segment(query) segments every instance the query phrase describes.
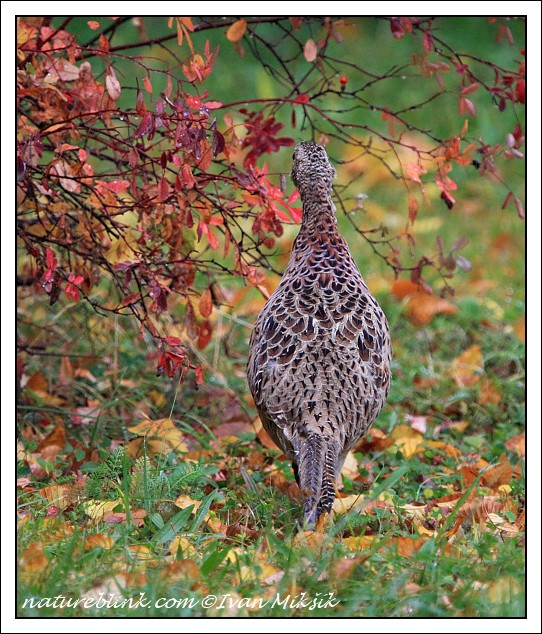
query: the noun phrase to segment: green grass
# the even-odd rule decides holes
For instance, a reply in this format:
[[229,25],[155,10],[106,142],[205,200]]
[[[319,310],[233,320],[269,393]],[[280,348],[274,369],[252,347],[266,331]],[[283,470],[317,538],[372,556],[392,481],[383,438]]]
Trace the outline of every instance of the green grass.
[[[136,412],[154,388],[166,394],[166,403],[149,411],[150,418],[168,415],[173,399],[163,382],[148,371],[145,355],[130,346],[129,329],[119,328],[119,355],[124,371],[98,389],[79,379],[70,384],[68,400],[91,396],[102,399],[98,433],[90,425],[70,426],[71,407],[23,405],[20,425],[38,427],[44,415],[64,419],[72,446],[97,447],[97,454],[79,466],[86,479],[79,498],[57,517],[47,518],[49,503],[36,492],[41,486],[73,481],[68,460],[70,446],[47,466],[54,480],[45,477],[20,497],[19,554],[40,541],[49,565],[35,576],[23,562],[19,586],[19,614],[27,616],[143,616],[253,615],[264,616],[522,616],[524,559],[521,535],[507,538],[472,521],[462,525],[452,544],[433,536],[407,556],[397,551],[397,538],[420,539],[416,528],[402,509],[405,503],[430,502],[455,488],[463,490],[457,465],[476,455],[494,464],[504,452],[515,465],[518,459],[508,453],[503,443],[523,430],[523,345],[504,322],[488,318],[482,309],[476,317],[477,299],[463,298],[457,315],[438,316],[428,327],[416,328],[402,316],[400,303],[387,304],[395,347],[394,380],[389,402],[376,425],[388,434],[410,413],[429,416],[431,430],[444,421],[468,420],[467,432],[443,431],[437,437],[458,449],[459,460],[437,449],[407,459],[397,446],[358,455],[361,475],[371,472],[373,484],[345,480],[345,492],[363,493],[374,499],[383,494],[390,504],[372,514],[338,516],[316,544],[308,545],[298,536],[301,507],[269,482],[264,470],[279,454],[258,444],[251,430],[215,443],[196,421],[205,421],[211,431],[220,431],[224,392],[214,402],[212,382],[201,390],[210,397],[199,400],[187,385],[181,386],[171,415],[195,446],[207,447],[206,459],[188,463],[176,452],[158,458],[131,460],[121,450],[111,451],[110,438],[132,438],[126,428],[141,419]],[[487,372],[503,395],[500,406],[477,403],[479,386],[459,389],[447,374],[450,361],[474,342],[481,344]],[[95,597],[117,592],[117,582],[124,599],[144,594],[152,607],[82,608],[30,607],[29,597]],[[145,508],[148,513],[140,527],[128,518],[121,524],[93,523],[84,509],[91,500],[119,500],[117,512]],[[196,579],[175,575],[169,544],[176,534],[186,537],[185,551],[178,550],[177,559],[192,559],[200,570]],[[205,609],[200,602],[211,593],[222,601],[260,598],[268,604],[254,611],[242,606]],[[86,538],[96,532],[113,538],[110,550],[97,546],[85,551]],[[204,510],[179,509],[172,502],[181,494],[201,502]],[[192,607],[155,607],[155,600],[193,598]],[[430,393],[415,386],[414,377],[429,373],[437,381]],[[206,508],[229,529],[216,533],[205,525]],[[320,607],[283,608],[284,596],[297,605],[303,592],[306,603],[320,599]],[[371,544],[350,550],[346,537],[371,535]],[[523,477],[512,479],[510,497],[522,503]],[[335,572],[353,558],[355,562],[348,576]],[[292,479],[287,462],[275,461],[276,468]],[[242,400],[245,396],[244,381],[232,381]],[[332,593],[340,602],[334,607],[321,607]],[[239,370],[242,362],[221,357],[221,362]],[[442,526],[445,518],[433,508],[435,526]],[[19,477],[29,476],[28,467],[21,461]],[[263,455],[259,462],[249,462],[257,452]],[[49,366],[53,384],[57,368]],[[484,495],[483,487],[476,485],[477,495]],[[144,547],[144,553],[134,552],[133,547]]]

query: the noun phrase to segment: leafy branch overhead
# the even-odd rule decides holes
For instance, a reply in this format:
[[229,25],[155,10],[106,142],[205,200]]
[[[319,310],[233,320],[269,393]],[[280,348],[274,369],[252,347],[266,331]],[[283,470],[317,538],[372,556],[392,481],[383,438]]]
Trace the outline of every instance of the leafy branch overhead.
[[[162,18],[161,35],[149,38],[144,17],[89,20],[83,29],[71,29],[72,17],[55,27],[50,17],[23,17],[17,21],[17,153],[19,245],[24,252],[19,283],[49,296],[51,304],[86,301],[100,314],[133,315],[143,338],[145,331],[159,342],[158,370],[170,376],[193,369],[198,383],[203,380],[203,370],[179,339],[173,343],[161,318],[179,305],[183,311],[186,330],[200,351],[209,344],[216,324],[210,319],[215,308],[227,303],[217,283],[227,285],[235,278],[263,290],[263,269],[271,269],[286,226],[301,221],[297,194],[284,177],[290,166],[290,154],[282,151],[302,138],[314,138],[340,159],[339,175],[334,194],[339,214],[344,213],[376,255],[388,264],[396,278],[406,273],[422,293],[453,294],[449,281],[455,269],[469,269],[468,260],[455,252],[462,247],[437,241],[430,252],[418,246],[413,230],[423,209],[435,208],[440,213],[462,213],[464,173],[490,179],[502,192],[502,209],[513,208],[523,218],[522,193],[510,190],[500,173],[502,162],[523,160],[523,105],[525,101],[525,51],[517,49],[509,23],[504,18],[477,21],[496,40],[502,52],[497,61],[456,49],[447,38],[444,18],[322,18],[318,17],[196,18]],[[362,216],[359,187],[368,173],[381,169],[392,184],[404,187],[403,226],[369,225]],[[235,71],[220,64],[226,47],[234,47],[240,68],[248,57],[259,62],[274,90],[220,91],[215,76]],[[382,28],[382,38],[394,53],[393,63],[351,57],[350,46],[364,28]],[[481,117],[511,115],[514,122],[504,139],[486,138],[470,131]],[[446,131],[437,131],[431,123],[433,111],[454,102]],[[381,102],[381,88],[391,84],[404,90],[395,103]],[[415,51],[407,58],[406,43]]]

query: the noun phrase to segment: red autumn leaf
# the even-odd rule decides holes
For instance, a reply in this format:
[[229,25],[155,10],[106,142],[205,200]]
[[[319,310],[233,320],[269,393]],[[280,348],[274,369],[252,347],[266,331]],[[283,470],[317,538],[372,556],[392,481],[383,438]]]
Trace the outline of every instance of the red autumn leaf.
[[197,366],[194,371],[195,371],[196,383],[198,385],[202,385],[204,382],[204,372],[202,367],[201,366]]
[[138,90],[136,104],[136,111],[139,116],[143,117],[147,114],[147,109],[144,101],[144,97],[142,91]]
[[102,33],[99,38],[99,43],[98,47],[101,52],[105,53],[109,53],[110,45],[109,41]]
[[515,91],[515,100],[522,104],[525,104],[525,80],[523,79],[519,79],[516,84]]
[[310,101],[310,97],[308,94],[304,93],[296,96],[294,100],[295,103],[299,103],[302,104],[307,103]]
[[134,133],[134,138],[139,138],[143,136],[152,130],[154,126],[154,119],[152,113],[147,112],[143,118],[140,124]]
[[195,185],[195,181],[189,163],[182,164],[181,170],[182,176],[185,184],[188,189],[192,189]]
[[426,174],[427,171],[422,165],[414,163],[408,163],[406,170],[406,176],[411,180],[420,184],[421,186],[422,182],[419,176]]
[[164,339],[164,340],[168,345],[172,346],[176,346],[181,344],[181,340],[179,337],[173,336],[169,336]]
[[212,328],[210,322],[206,319],[199,327],[199,332],[198,336],[197,345],[198,349],[202,350],[207,346],[211,338],[212,334]]
[[290,204],[298,200],[299,198],[299,191],[296,189],[294,189],[294,190],[290,196],[287,201],[288,204]]
[[169,195],[170,191],[170,186],[166,178],[162,177],[159,182],[158,187],[158,199],[162,202],[166,200]]
[[509,192],[505,199],[505,200],[501,208],[502,210],[506,209],[506,208],[512,199],[513,199],[514,195],[512,192]]
[[48,269],[53,270],[55,270],[57,266],[57,262],[56,257],[54,253],[50,248],[46,248],[46,262]]
[[202,107],[203,103],[200,97],[198,96],[190,96],[186,98],[186,102],[189,107],[199,110]]
[[218,130],[214,129],[213,131],[212,152],[215,157],[223,151],[225,147],[225,138]]
[[393,17],[390,22],[390,26],[393,36],[397,39],[401,39],[404,37],[405,33],[404,25],[402,19],[398,17]]
[[479,85],[478,83],[474,82],[463,88],[462,88],[461,92],[461,96],[466,96],[473,93],[474,92],[478,89]]
[[79,291],[76,286],[70,283],[67,283],[64,290],[67,296],[74,301],[79,301],[80,297]]
[[215,250],[218,249],[220,243],[218,237],[213,233],[208,224],[202,221],[198,227],[200,234],[205,234],[208,240],[210,247]]
[[130,181],[124,180],[119,180],[108,182],[99,180],[95,183],[109,190],[116,193],[123,193],[127,191],[130,186]]
[[223,105],[223,103],[219,101],[210,101],[203,103],[204,107],[210,110],[221,108]]

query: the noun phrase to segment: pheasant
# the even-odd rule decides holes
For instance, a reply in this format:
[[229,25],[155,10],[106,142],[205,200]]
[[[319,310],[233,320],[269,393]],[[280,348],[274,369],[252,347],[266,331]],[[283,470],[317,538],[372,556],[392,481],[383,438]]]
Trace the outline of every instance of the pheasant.
[[371,426],[384,404],[390,385],[391,346],[388,323],[382,309],[369,291],[344,239],[338,231],[331,194],[332,181],[336,173],[323,147],[307,140],[295,148],[291,177],[300,194],[303,207],[301,228],[293,245],[289,262],[280,283],[261,311],[251,334],[247,374],[248,383],[264,428],[291,461],[297,482],[305,494],[304,517],[307,525],[313,525],[322,514],[330,512],[336,496],[336,482],[348,453]]

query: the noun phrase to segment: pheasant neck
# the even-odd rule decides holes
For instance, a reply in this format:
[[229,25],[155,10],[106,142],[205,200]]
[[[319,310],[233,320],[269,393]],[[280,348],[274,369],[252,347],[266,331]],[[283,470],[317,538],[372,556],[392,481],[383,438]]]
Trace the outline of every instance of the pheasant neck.
[[337,223],[335,215],[335,207],[332,201],[329,189],[322,184],[302,194],[303,210],[301,232],[314,235],[328,234],[337,232]]

